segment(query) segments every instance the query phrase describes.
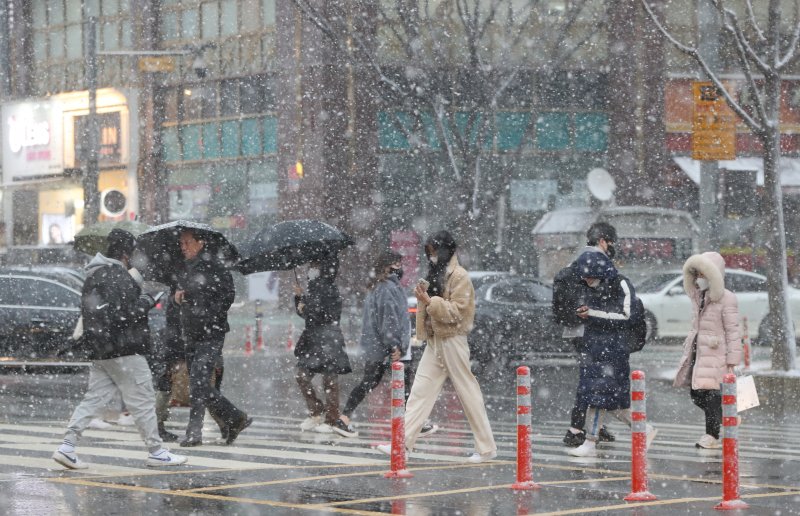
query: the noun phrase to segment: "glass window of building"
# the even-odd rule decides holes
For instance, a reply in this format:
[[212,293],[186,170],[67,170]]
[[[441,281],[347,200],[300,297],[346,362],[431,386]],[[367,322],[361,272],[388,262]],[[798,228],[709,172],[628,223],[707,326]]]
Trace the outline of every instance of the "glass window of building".
[[202,4],[201,8],[202,26],[201,38],[205,40],[208,39],[215,39],[219,37],[219,10],[217,2],[210,2]]
[[238,17],[237,0],[221,0],[220,32],[222,36],[230,36],[238,33]]
[[84,7],[86,16],[100,16],[101,12],[100,11],[100,0],[83,0]]
[[223,80],[220,84],[220,104],[221,116],[225,117],[230,116],[236,116],[239,112],[239,83],[238,79],[232,79],[230,80]]
[[242,17],[241,26],[241,32],[253,32],[259,30],[261,26],[261,17],[260,0],[241,0]]
[[67,59],[73,60],[81,58],[83,53],[82,25],[78,24],[68,25],[66,31],[66,45]]
[[119,0],[102,0],[102,12],[104,16],[116,16],[119,12]]
[[122,37],[121,46],[126,49],[130,49],[133,48],[132,34],[132,30],[131,21],[126,19],[122,23]]
[[172,10],[168,12],[164,12],[161,21],[161,29],[162,35],[165,40],[171,40],[178,39],[178,14]]
[[47,25],[47,7],[44,1],[35,2],[32,7],[32,22],[34,29],[45,28]]
[[82,0],[66,0],[66,23],[80,23],[82,20]]
[[46,32],[42,31],[36,31],[33,36],[33,48],[34,58],[37,62],[41,62],[46,60],[47,56],[47,44],[48,36]]
[[179,121],[178,112],[178,92],[177,88],[166,88],[163,94],[164,98],[165,112],[165,123],[176,123]]
[[199,34],[199,11],[195,8],[183,10],[181,17],[181,37],[185,40],[196,40]]
[[64,29],[51,29],[49,32],[49,39],[50,59],[60,59],[64,57],[65,52]]
[[119,49],[119,23],[116,21],[106,21],[102,26],[102,44],[104,50],[115,50]]
[[208,119],[217,117],[217,93],[215,84],[205,85],[197,89],[197,92],[201,106],[201,118]]
[[263,18],[264,25],[268,27],[274,27],[275,23],[275,0],[262,0]]
[[63,24],[65,20],[64,15],[64,6],[62,0],[57,0],[52,2],[47,2],[47,6],[49,11],[49,25],[54,25]]

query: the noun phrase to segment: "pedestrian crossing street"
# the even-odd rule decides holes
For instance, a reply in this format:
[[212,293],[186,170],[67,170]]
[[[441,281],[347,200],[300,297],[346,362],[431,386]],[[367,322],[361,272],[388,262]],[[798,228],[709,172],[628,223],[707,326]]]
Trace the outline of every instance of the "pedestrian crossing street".
[[[390,440],[389,421],[355,422],[359,437],[345,438],[336,435],[299,431],[300,418],[256,416],[255,421],[232,446],[221,445],[213,423],[206,425],[204,446],[184,450],[173,444],[173,450],[190,456],[184,470],[244,470],[331,465],[388,466],[388,458],[372,447]],[[49,458],[63,437],[64,421],[32,421],[0,425],[0,481],[26,476],[43,477],[62,475],[64,469]],[[107,430],[87,430],[77,448],[80,457],[91,468],[69,473],[88,477],[151,474],[160,470],[144,466],[146,453],[137,431],[132,427],[115,427]],[[623,468],[630,462],[630,435],[625,427],[612,423],[609,427],[617,437],[616,443],[601,443],[599,458],[581,459],[569,457],[561,441],[568,425],[566,421],[533,422],[533,463],[556,465],[597,464]],[[721,450],[697,450],[693,443],[704,432],[701,425],[657,423],[658,435],[648,454],[650,462],[721,463]],[[740,462],[745,473],[748,460],[779,459],[786,461],[800,461],[800,434],[781,427],[768,428],[744,425],[740,430]],[[420,439],[409,459],[411,465],[421,465],[427,462],[463,462],[472,451],[471,435],[465,421],[436,421],[441,428],[436,434]],[[493,428],[498,447],[498,461],[515,461],[516,426],[509,422],[493,422]],[[168,429],[179,434],[183,428],[180,420],[168,423]]]

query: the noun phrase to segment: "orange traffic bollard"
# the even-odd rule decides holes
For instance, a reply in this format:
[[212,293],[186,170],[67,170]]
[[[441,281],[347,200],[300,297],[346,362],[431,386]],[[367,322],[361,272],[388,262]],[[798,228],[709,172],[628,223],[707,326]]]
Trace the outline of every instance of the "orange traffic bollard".
[[738,423],[736,399],[736,376],[732,374],[726,374],[723,379],[722,387],[723,433],[723,500],[714,507],[718,510],[725,510],[746,509],[750,506],[739,498],[738,436]]
[[632,372],[631,377],[632,382],[631,389],[631,406],[632,428],[631,441],[632,451],[631,474],[632,491],[624,499],[628,501],[651,501],[658,498],[648,491],[647,468],[647,441],[645,373],[637,370]]
[[402,362],[397,361],[392,363],[391,367],[392,371],[391,390],[392,397],[391,402],[391,430],[392,434],[391,449],[391,470],[383,475],[387,478],[410,478],[414,475],[406,469],[406,458],[404,422],[405,400],[404,371],[404,366]]
[[533,481],[532,471],[531,426],[531,380],[529,367],[520,365],[517,369],[517,472],[516,482],[511,487],[515,490],[523,490],[538,489],[542,487]]

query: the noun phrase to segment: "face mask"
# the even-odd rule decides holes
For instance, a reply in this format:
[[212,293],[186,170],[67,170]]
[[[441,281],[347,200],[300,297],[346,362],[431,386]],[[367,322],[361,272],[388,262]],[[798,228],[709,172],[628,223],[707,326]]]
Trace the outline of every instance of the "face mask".
[[606,255],[611,259],[615,258],[616,250],[614,245],[609,243],[608,245],[607,243]]
[[397,278],[399,280],[401,280],[403,276],[403,269],[401,268],[391,268],[390,270],[390,274],[394,274]]
[[429,257],[429,260],[431,264],[436,265],[438,262],[438,257],[437,255],[433,255]]
[[320,270],[317,268],[309,268],[308,271],[307,276],[309,280],[313,280],[318,278],[320,275]]
[[600,285],[601,281],[600,279],[589,279],[585,280],[587,285],[591,288],[596,288]]
[[699,290],[704,291],[708,289],[709,287],[709,283],[707,279],[705,278],[697,278],[695,282],[696,285]]

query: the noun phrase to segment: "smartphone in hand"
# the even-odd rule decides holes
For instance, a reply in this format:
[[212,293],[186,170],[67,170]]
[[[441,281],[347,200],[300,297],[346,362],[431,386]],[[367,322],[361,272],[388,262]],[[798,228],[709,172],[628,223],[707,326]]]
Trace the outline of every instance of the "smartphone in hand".
[[161,302],[162,299],[166,294],[165,290],[157,293],[152,296],[154,301],[156,304],[160,302]]
[[420,278],[417,283],[420,287],[421,286],[426,292],[429,287],[430,283],[425,279],[424,278]]

